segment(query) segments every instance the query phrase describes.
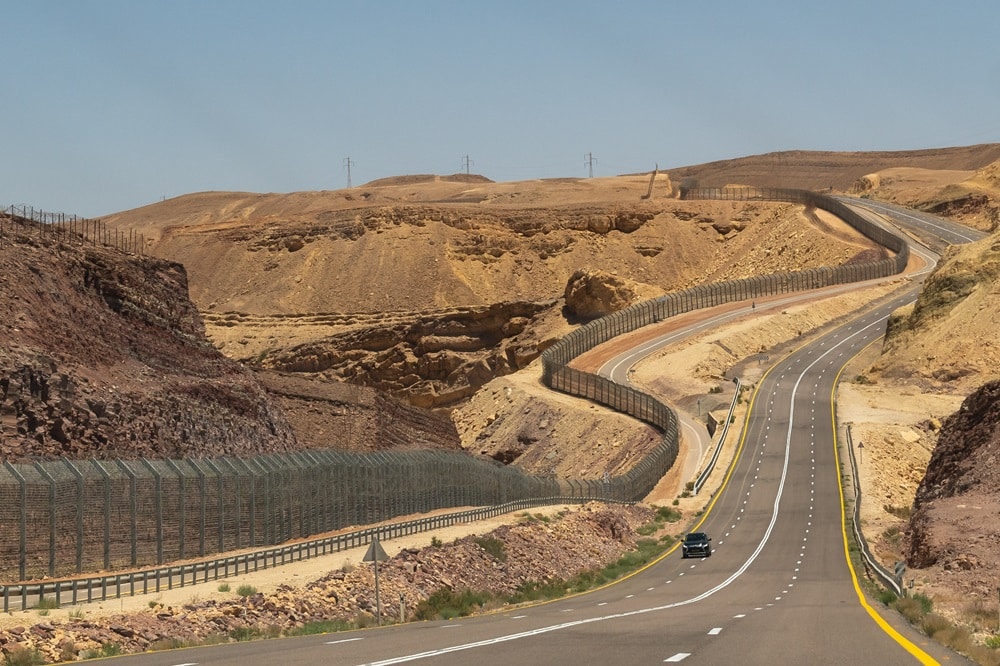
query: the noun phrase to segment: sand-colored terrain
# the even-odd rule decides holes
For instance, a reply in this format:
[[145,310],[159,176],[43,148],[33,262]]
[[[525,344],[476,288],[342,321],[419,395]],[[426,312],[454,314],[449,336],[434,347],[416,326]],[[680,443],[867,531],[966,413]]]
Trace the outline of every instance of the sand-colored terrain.
[[[298,445],[316,445],[303,434],[316,424],[293,398],[313,400],[323,391],[301,387],[313,374],[319,387],[350,381],[432,408],[455,428],[440,443],[509,462],[534,472],[583,477],[626,469],[656,437],[647,426],[597,406],[550,392],[540,384],[539,350],[580,322],[563,307],[568,277],[611,269],[618,278],[666,291],[714,280],[843,263],[871,251],[870,244],[824,213],[768,202],[682,202],[671,197],[675,185],[665,173],[656,178],[653,198],[643,199],[649,175],[496,184],[477,176],[395,178],[342,191],[286,194],[200,193],[112,216],[108,224],[142,233],[151,254],[185,264],[192,299],[203,315],[211,342],[232,359],[295,374],[295,382],[273,379]],[[885,347],[872,346],[852,362],[838,396],[838,418],[858,449],[864,531],[884,564],[904,558],[909,512],[944,421],[978,385],[1000,375],[994,334],[1000,311],[995,238],[950,253],[917,304],[893,317]],[[886,155],[834,155],[824,164],[823,156],[786,154],[777,161],[784,182],[753,182],[753,173],[776,175],[766,161],[716,165],[723,182],[797,186],[785,174],[789,165],[814,166],[808,178],[870,196],[936,211],[983,230],[997,229],[999,166],[981,161],[997,147],[971,147],[949,162],[941,151],[913,151],[912,162],[885,163]],[[775,358],[828,322],[844,316],[901,284],[893,280],[865,289],[775,310],[763,302],[730,325],[665,349],[637,367],[633,380],[683,410],[694,412],[703,398],[735,371],[752,384],[768,366],[756,358],[761,351]],[[0,620],[0,628],[69,622],[71,611],[126,624],[120,613],[131,610],[144,617],[182,606],[232,597],[215,583],[160,594],[38,614],[23,610]],[[988,606],[993,590],[978,590],[1000,552],[993,556],[947,558],[910,576],[957,620],[971,598]],[[227,581],[232,590],[244,583],[284,598],[338,572],[363,569],[360,550]],[[383,544],[391,555],[440,557],[429,544],[516,525],[522,531],[553,529],[543,521],[514,515],[487,523],[462,526]],[[687,479],[671,471],[646,502],[677,503],[683,518],[666,531],[679,534],[705,506],[701,497],[681,497]],[[987,514],[974,513],[960,499],[941,503],[932,520],[988,535]],[[538,310],[490,327],[483,322],[515,300]],[[350,412],[322,421],[328,432],[352,431]],[[365,601],[367,593],[345,578],[336,593]],[[438,372],[445,367],[461,368],[453,377],[417,376],[416,368]],[[578,512],[554,506],[537,513],[562,519]],[[322,359],[360,358],[358,362],[320,367]],[[421,432],[440,432],[437,421],[418,424]],[[426,349],[434,349],[436,363],[417,362]],[[723,468],[735,451],[733,436],[723,453]],[[583,562],[560,552],[567,568]],[[385,349],[395,336],[414,338]],[[348,390],[327,402],[341,404]]]

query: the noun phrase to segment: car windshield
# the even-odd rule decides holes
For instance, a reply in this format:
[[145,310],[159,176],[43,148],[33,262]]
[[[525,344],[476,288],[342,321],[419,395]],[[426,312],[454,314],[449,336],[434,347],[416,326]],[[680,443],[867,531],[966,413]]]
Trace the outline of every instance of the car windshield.
[[707,540],[707,535],[704,533],[691,533],[686,536],[686,541],[693,542],[703,541]]

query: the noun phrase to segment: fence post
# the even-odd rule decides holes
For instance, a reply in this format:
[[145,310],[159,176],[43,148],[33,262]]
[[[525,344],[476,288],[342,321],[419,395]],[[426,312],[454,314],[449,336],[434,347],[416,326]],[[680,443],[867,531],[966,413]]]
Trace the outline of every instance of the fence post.
[[199,478],[199,510],[200,514],[199,531],[199,556],[205,556],[206,509],[207,500],[206,483],[206,476],[199,466],[192,461],[188,461],[195,470]]
[[93,464],[97,469],[102,477],[104,482],[104,545],[103,550],[104,570],[110,569],[110,552],[111,530],[111,476],[104,468],[100,461],[94,460]]
[[140,462],[154,476],[154,501],[156,516],[156,537],[157,565],[163,564],[163,542],[164,538],[163,529],[163,506],[162,483],[162,476],[149,460],[144,457],[140,457]]
[[257,545],[255,535],[256,523],[255,519],[256,509],[256,487],[257,477],[254,471],[246,461],[240,458],[235,458],[236,461],[247,475],[248,483],[247,503],[248,523],[248,546],[252,547]]
[[180,501],[179,499],[178,518],[179,522],[178,531],[178,555],[181,560],[185,559],[186,554],[185,543],[186,519],[186,477],[182,471],[174,461],[166,458],[165,462],[178,477]]
[[23,582],[26,578],[26,545],[27,501],[26,480],[22,474],[9,461],[4,460],[3,464],[8,471],[19,483],[19,507],[20,511],[19,540],[19,580]]
[[275,503],[274,493],[280,492],[280,485],[276,484],[274,470],[267,456],[256,456],[251,460],[261,471],[264,487],[264,511],[262,528],[264,539],[264,545],[274,545],[280,541],[278,534],[278,523],[275,518],[275,514],[281,514],[281,504],[280,499]]
[[49,484],[49,526],[50,530],[49,541],[49,576],[54,578],[55,574],[56,544],[56,480],[50,475],[41,462],[35,461],[34,466],[39,473]]
[[121,470],[128,476],[130,485],[130,511],[131,533],[130,537],[131,553],[131,566],[137,566],[137,533],[138,529],[137,520],[137,500],[136,496],[137,490],[136,476],[130,468],[121,460],[115,460]]
[[211,459],[205,459],[206,464],[212,472],[216,474],[218,500],[217,504],[218,518],[218,541],[217,552],[224,552],[224,532],[225,528],[224,513],[224,483],[221,471],[213,462]]
[[77,530],[76,547],[76,573],[81,573],[83,569],[83,550],[84,528],[83,514],[84,510],[84,479],[83,475],[80,471],[69,459],[63,458],[64,462],[76,479],[77,483],[77,513],[76,526]]
[[235,528],[235,549],[239,550],[241,547],[241,518],[242,496],[241,479],[238,469],[231,459],[227,458],[221,458],[218,461],[221,466],[224,462],[232,474],[233,484],[235,485],[234,494],[234,514],[235,518],[234,522]]

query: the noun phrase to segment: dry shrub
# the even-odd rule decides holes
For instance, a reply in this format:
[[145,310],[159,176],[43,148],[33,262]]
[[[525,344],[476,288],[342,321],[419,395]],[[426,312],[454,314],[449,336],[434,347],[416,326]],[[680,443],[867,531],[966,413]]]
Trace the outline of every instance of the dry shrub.
[[979,632],[989,632],[996,633],[1000,632],[1000,623],[998,623],[998,606],[980,598],[977,598],[965,605],[962,614],[963,623],[972,626],[973,630]]
[[921,621],[925,614],[921,602],[913,597],[903,597],[896,600],[895,605],[896,610],[900,612],[907,621],[915,625]]

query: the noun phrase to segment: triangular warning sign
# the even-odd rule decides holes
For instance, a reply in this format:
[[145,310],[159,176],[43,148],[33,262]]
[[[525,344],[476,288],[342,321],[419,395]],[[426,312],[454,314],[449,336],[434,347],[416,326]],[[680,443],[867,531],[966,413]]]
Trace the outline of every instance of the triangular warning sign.
[[389,559],[388,555],[381,546],[377,538],[374,538],[371,543],[363,559],[364,562],[385,561]]

